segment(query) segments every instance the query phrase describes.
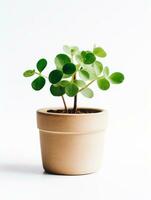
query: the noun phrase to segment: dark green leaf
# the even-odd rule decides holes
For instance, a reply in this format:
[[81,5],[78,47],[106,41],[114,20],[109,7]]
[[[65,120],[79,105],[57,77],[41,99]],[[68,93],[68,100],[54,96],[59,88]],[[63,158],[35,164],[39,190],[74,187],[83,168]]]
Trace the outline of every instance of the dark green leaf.
[[105,78],[100,78],[97,82],[99,88],[103,90],[105,90],[109,89],[110,85],[109,81]]
[[84,58],[86,56],[87,52],[88,51],[82,51],[81,53],[81,57]]
[[119,84],[123,82],[124,80],[124,75],[123,74],[119,72],[114,72],[116,73],[112,73],[109,78],[110,78],[111,82],[115,84]]
[[37,62],[37,68],[39,72],[42,72],[45,68],[47,64],[47,60],[43,58],[41,59]]
[[82,59],[84,64],[90,64],[94,63],[96,59],[94,54],[92,52],[86,51],[82,51],[81,53]]
[[76,66],[72,63],[68,63],[64,65],[63,68],[63,73],[68,74],[73,74],[76,70]]
[[54,96],[60,96],[64,95],[65,91],[65,88],[61,86],[51,85],[50,90],[51,94]]
[[49,80],[52,84],[56,84],[57,83],[62,79],[63,75],[62,71],[58,70],[54,70],[50,72],[49,76]]
[[79,71],[79,75],[81,79],[86,80],[90,79],[89,78],[89,74],[85,69],[84,71],[83,69]]
[[94,66],[95,71],[96,75],[100,75],[101,74],[103,70],[103,66],[101,62],[97,61],[95,61]]
[[70,58],[65,54],[58,54],[55,58],[55,62],[57,69],[62,70],[63,66],[66,64],[71,62]]
[[93,91],[89,88],[85,88],[85,89],[81,91],[82,95],[88,98],[92,98],[94,96]]
[[65,88],[65,92],[69,97],[73,97],[74,96],[78,93],[79,89],[78,88],[74,83],[72,83],[68,84]]
[[34,75],[35,74],[35,70],[28,70],[24,72],[23,75],[25,77],[30,77]]
[[31,85],[32,85],[32,88],[37,91],[43,88],[45,84],[45,82],[46,82],[44,77],[40,76],[34,80]]
[[99,47],[97,47],[93,49],[93,52],[96,56],[101,57],[106,57],[107,54],[106,53],[103,48]]

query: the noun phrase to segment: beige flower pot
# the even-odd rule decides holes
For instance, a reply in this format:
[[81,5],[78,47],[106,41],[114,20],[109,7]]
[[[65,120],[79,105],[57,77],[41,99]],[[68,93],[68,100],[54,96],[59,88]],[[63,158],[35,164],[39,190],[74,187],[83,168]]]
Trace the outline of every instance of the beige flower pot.
[[94,109],[88,109],[96,113],[72,114],[46,112],[50,109],[46,108],[37,111],[37,122],[40,133],[41,151],[42,155],[43,167],[46,172],[50,173],[71,175],[75,175],[86,174],[91,173],[97,171],[100,167],[101,163],[104,140],[104,133],[106,128],[107,122],[107,114],[106,110]]

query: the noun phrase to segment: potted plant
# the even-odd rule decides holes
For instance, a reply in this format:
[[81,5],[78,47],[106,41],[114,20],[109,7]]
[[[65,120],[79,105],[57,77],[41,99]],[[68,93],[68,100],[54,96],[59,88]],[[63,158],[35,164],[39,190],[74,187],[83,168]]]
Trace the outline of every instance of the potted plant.
[[[110,74],[109,67],[103,67],[103,65],[98,59],[106,57],[107,54],[103,48],[95,46],[92,51],[86,50],[80,51],[78,47],[72,46],[73,47],[65,46],[63,47],[64,53],[58,54],[55,58],[56,69],[51,71],[48,76],[43,75],[43,71],[47,65],[47,60],[43,58],[38,61],[36,65],[36,69],[32,69],[28,70],[23,73],[24,77],[38,76],[31,83],[32,88],[37,91],[41,90],[44,86],[47,79],[50,83],[50,92],[53,96],[62,98],[64,108],[45,108],[37,110],[37,122],[40,133],[41,151],[44,171],[50,173],[74,175],[92,173],[99,169],[101,161],[101,157],[102,153],[104,132],[107,124],[107,111],[103,109],[89,108],[81,108],[77,106],[77,98],[79,93],[88,98],[93,98],[93,92],[90,88],[91,84],[95,82],[97,83],[98,88],[105,91],[109,89],[111,84],[118,84],[122,83],[124,79],[124,75],[118,71]],[[74,98],[73,108],[68,108],[64,95]]]

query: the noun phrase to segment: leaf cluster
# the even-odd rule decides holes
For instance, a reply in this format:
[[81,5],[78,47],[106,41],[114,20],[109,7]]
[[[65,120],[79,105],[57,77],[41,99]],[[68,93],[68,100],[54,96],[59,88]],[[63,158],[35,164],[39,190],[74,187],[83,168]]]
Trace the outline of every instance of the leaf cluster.
[[65,94],[70,97],[73,97],[80,93],[85,97],[92,98],[94,94],[90,86],[95,80],[99,89],[104,90],[108,90],[111,84],[118,84],[122,83],[124,79],[124,75],[120,72],[116,72],[110,73],[109,67],[103,65],[100,59],[104,59],[107,55],[106,51],[100,47],[95,47],[91,50],[86,50],[80,51],[78,47],[74,46],[68,46],[66,45],[63,47],[64,53],[57,54],[54,60],[55,65],[55,69],[51,71],[47,77],[42,74],[47,65],[47,60],[43,58],[38,61],[36,65],[36,69],[32,69],[28,70],[23,73],[24,77],[30,77],[36,75],[37,77],[32,81],[31,85],[33,89],[37,91],[42,89],[46,83],[46,79],[48,79],[50,84],[50,93],[54,96],[62,96]]

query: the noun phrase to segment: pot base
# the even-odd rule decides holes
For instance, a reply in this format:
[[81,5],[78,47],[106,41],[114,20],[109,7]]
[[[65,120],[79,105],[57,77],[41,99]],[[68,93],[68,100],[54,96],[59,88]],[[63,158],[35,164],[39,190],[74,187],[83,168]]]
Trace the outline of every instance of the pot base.
[[93,174],[97,172],[98,171],[89,172],[85,173],[87,172],[83,173],[70,173],[72,174],[66,173],[59,173],[51,171],[45,170],[44,168],[44,173],[47,174],[52,175],[56,175],[69,176],[79,176],[84,175],[82,176],[86,175]]

